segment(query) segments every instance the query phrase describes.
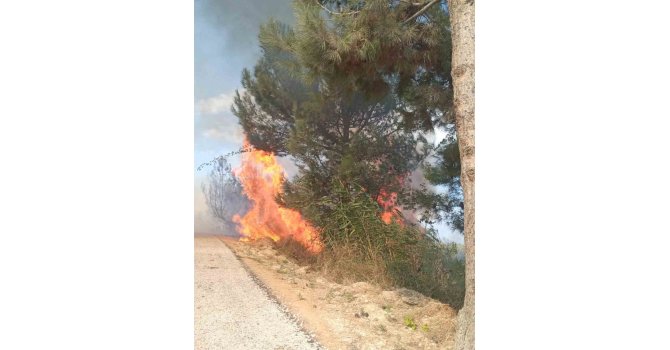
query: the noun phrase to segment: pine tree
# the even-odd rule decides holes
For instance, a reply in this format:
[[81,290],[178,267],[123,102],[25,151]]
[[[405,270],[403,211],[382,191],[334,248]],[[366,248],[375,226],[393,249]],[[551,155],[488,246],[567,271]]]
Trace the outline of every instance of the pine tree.
[[263,54],[252,72],[246,69],[241,77],[245,91],[236,93],[232,112],[238,117],[250,144],[256,148],[284,156],[290,155],[300,170],[297,178],[288,181],[283,195],[280,199],[286,206],[300,210],[307,218],[317,222],[329,215],[331,208],[318,205],[322,199],[331,195],[336,182],[362,187],[375,199],[381,191],[398,192],[403,200],[407,191],[405,178],[418,167],[426,152],[418,150],[417,144],[426,142],[423,137],[399,126],[403,117],[398,97],[390,91],[380,94],[364,94],[341,83],[339,76],[320,75],[310,71],[296,53],[297,33],[284,24],[273,21],[262,26],[259,37]]
[[353,90],[360,89],[371,95],[383,94],[395,88],[397,94],[407,106],[406,126],[427,128],[438,116],[441,122],[455,125],[458,143],[464,204],[464,226],[466,265],[466,290],[464,308],[460,311],[457,344],[458,349],[474,349],[474,122],[474,0],[450,0],[447,8],[447,1],[433,0],[423,2],[376,0],[359,1],[297,0],[296,4],[298,29],[296,52],[303,64],[314,74],[332,77],[345,87]]

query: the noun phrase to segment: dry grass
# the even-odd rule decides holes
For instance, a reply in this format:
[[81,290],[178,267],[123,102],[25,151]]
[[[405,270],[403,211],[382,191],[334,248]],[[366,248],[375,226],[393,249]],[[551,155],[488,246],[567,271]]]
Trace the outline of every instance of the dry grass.
[[381,287],[387,287],[391,286],[392,282],[387,273],[385,262],[381,256],[362,258],[356,249],[348,246],[337,246],[325,251],[317,258],[315,266],[320,271],[326,276],[336,282],[342,284],[349,284],[362,281],[373,283]]
[[300,265],[312,265],[316,263],[317,257],[312,253],[307,250],[297,241],[290,238],[286,238],[288,239],[283,239],[278,242],[274,243],[275,248],[284,255],[291,258]]
[[463,263],[448,257],[447,248],[438,244],[432,244],[425,240],[418,243],[404,248],[405,258],[396,255],[392,258],[384,256],[373,248],[362,250],[360,245],[352,245],[344,243],[330,246],[319,255],[315,255],[306,250],[299,242],[290,239],[286,239],[274,244],[278,251],[298,264],[303,266],[307,265],[318,271],[324,276],[334,282],[347,285],[358,282],[368,282],[385,289],[392,289],[398,287],[403,287],[415,290],[425,295],[447,303],[458,310],[461,306],[464,290]]
[[324,276],[335,282],[342,284],[349,284],[362,281],[374,283],[380,286],[385,287],[391,286],[391,280],[387,275],[386,265],[381,256],[370,258],[361,259],[359,251],[349,246],[341,246],[333,247],[317,255],[310,253],[297,241],[290,239],[286,239],[275,243],[276,249],[286,256],[291,258],[299,265],[308,265],[315,269],[319,270]]

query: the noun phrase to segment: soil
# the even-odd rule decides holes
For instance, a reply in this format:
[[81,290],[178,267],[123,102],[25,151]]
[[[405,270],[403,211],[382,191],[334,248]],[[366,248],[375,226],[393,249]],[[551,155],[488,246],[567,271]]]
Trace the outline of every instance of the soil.
[[271,243],[266,242],[246,243],[230,238],[221,238],[256,277],[299,321],[307,331],[314,335],[319,343],[328,349],[364,350],[381,349],[453,349],[457,312],[448,305],[408,289],[384,290],[365,282],[359,282],[348,285],[339,284],[328,280],[307,266],[300,266],[274,249]]

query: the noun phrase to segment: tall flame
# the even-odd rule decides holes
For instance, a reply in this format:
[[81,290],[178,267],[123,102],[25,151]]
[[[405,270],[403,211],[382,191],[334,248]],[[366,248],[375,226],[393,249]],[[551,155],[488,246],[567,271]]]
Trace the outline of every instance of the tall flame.
[[[319,253],[324,248],[319,236],[318,231],[302,218],[301,214],[297,211],[281,207],[275,201],[276,196],[282,192],[285,172],[277,160],[273,153],[255,150],[243,154],[240,168],[235,169],[235,174],[241,182],[245,193],[252,203],[251,209],[242,217],[236,215],[233,219],[238,225],[238,231],[243,236],[242,240],[251,241],[266,237],[276,242],[289,237],[299,242],[310,252]],[[249,143],[245,141],[245,148],[249,147]]]

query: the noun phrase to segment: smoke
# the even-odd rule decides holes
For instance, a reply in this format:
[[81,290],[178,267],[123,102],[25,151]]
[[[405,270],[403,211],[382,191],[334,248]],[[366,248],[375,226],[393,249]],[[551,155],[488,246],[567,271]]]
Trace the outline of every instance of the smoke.
[[194,190],[194,231],[196,235],[220,235],[237,236],[237,231],[232,232],[227,231],[223,224],[218,220],[212,216],[206,203],[201,187],[202,182],[196,182]]
[[[436,186],[430,183],[425,177],[424,170],[420,167],[412,172],[408,178],[411,188],[418,191],[422,186],[431,192],[442,194],[446,191],[445,186]],[[458,230],[454,229],[450,223],[446,222],[438,222],[433,225],[433,228],[437,231],[437,235],[439,239],[445,242],[454,242],[458,244],[463,244],[463,235]],[[421,214],[411,210],[406,210],[402,209],[402,214],[409,222],[416,223],[421,219]],[[437,134],[435,144],[438,144],[445,136]],[[458,253],[462,255],[462,252]]]
[[286,179],[291,179],[296,176],[299,172],[299,170],[295,163],[295,161],[292,157],[288,156],[286,157],[277,157],[277,161],[282,167],[286,174]]
[[[425,179],[423,171],[420,167],[411,172],[407,180],[409,182],[409,186],[411,190],[420,190],[422,186],[431,190],[433,190],[433,186]],[[418,224],[420,219],[420,215],[417,215],[417,212],[413,210],[409,210],[402,208],[401,212],[404,218],[409,222],[413,224]]]
[[[196,17],[200,16],[220,35],[224,38],[223,52],[233,53],[241,60],[255,61],[255,56],[259,51],[257,38],[260,26],[272,18],[288,24],[294,24],[293,9],[291,0],[211,0],[195,0]],[[202,29],[196,24],[196,32]]]
[[211,168],[208,178],[202,182],[201,188],[205,203],[212,217],[216,219],[220,224],[225,235],[235,235],[238,231],[238,218],[245,215],[249,209],[251,204],[243,188],[243,185],[228,161],[224,158],[219,158],[214,162],[210,164]]

